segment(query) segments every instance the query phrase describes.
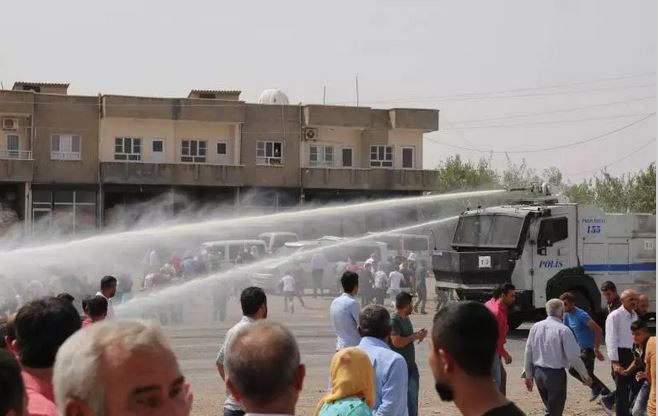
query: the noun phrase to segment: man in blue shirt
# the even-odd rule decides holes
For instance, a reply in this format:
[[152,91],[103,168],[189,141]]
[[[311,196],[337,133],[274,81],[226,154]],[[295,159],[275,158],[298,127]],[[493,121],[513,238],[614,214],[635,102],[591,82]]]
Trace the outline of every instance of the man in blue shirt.
[[[597,323],[593,321],[588,313],[575,305],[576,300],[575,295],[569,292],[566,292],[559,297],[564,302],[565,312],[563,320],[565,325],[570,327],[575,336],[581,351],[581,356],[589,375],[592,380],[590,401],[593,401],[600,395],[606,396],[610,394],[610,390],[605,386],[603,382],[594,375],[595,358],[600,361],[604,361],[604,357],[599,349],[602,342],[603,333],[601,328]],[[581,381],[581,378],[572,367],[569,371],[571,375]]]
[[359,316],[359,332],[362,337],[359,347],[367,353],[374,368],[375,374],[375,404],[372,415],[379,416],[408,416],[407,402],[408,386],[408,371],[406,362],[401,355],[391,350],[387,343],[392,330],[391,318],[387,309],[380,305],[369,305],[362,310]]
[[341,278],[341,283],[344,293],[332,301],[330,308],[330,315],[333,326],[337,336],[336,349],[337,351],[344,348],[357,346],[361,339],[357,330],[359,319],[360,306],[355,298],[358,292],[358,274],[351,272],[345,272]]

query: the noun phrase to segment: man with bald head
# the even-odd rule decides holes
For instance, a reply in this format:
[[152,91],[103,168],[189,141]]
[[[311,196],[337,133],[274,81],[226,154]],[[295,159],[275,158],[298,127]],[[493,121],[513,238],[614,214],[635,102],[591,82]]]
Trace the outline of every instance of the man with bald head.
[[283,325],[262,321],[240,328],[233,337],[224,360],[227,387],[233,396],[243,404],[247,415],[294,415],[297,401],[302,388],[305,375],[305,367],[300,361],[300,354],[295,338]]
[[605,338],[608,357],[612,365],[615,382],[617,387],[615,395],[615,404],[617,416],[626,416],[630,415],[630,398],[634,375],[625,374],[624,370],[633,362],[634,358],[632,350],[633,344],[633,337],[630,325],[638,319],[636,311],[638,300],[638,294],[632,290],[627,290],[622,293],[621,298],[622,306],[610,313],[606,320],[606,333]]

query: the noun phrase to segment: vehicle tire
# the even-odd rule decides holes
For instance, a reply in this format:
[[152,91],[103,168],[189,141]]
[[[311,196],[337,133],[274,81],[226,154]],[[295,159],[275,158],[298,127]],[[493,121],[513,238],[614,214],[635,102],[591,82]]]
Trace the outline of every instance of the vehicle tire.
[[513,313],[508,316],[508,327],[510,331],[518,329],[524,321],[524,318],[522,314],[518,313]]

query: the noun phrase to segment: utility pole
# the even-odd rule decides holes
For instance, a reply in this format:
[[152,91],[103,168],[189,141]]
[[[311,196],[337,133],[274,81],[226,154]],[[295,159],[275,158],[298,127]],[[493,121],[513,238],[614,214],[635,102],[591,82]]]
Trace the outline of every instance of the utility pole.
[[326,105],[326,86],[327,85],[323,86],[323,105]]
[[358,108],[359,104],[359,86],[358,73],[356,76],[356,105]]

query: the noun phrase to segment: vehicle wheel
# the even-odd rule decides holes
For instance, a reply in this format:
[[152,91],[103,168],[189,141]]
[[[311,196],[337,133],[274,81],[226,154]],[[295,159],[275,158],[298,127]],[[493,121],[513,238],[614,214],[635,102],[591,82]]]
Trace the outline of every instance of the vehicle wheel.
[[518,313],[513,314],[509,315],[508,320],[508,324],[509,330],[515,330],[524,322],[524,318],[522,314]]

